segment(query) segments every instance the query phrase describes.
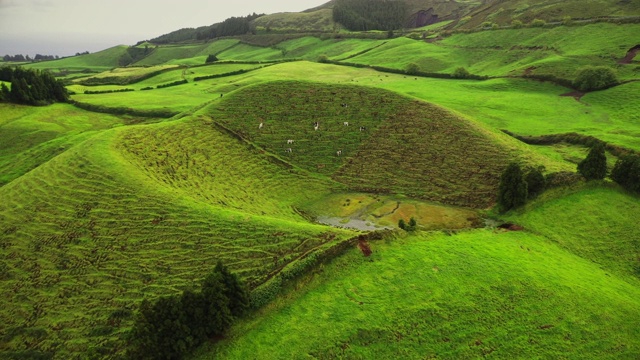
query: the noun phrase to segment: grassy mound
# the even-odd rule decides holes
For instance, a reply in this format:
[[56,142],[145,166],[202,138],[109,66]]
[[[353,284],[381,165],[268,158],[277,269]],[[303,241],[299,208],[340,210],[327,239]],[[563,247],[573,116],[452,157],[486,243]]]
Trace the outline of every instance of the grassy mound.
[[[482,131],[472,124],[437,107],[377,89],[353,86],[312,84],[301,82],[274,82],[248,88],[224,99],[211,116],[243,137],[300,167],[331,176],[354,189],[365,191],[402,193],[413,196],[445,203],[477,207],[485,207],[491,204],[500,173],[511,157],[491,135]],[[314,130],[314,122],[319,123],[319,130]]]
[[317,274],[300,282],[296,289],[252,319],[241,322],[209,352],[203,350],[198,358],[244,359],[256,356],[267,359],[296,358],[360,358],[393,359],[441,358],[470,359],[490,356],[497,358],[560,358],[605,359],[634,358],[640,356],[640,317],[640,282],[630,283],[607,274],[596,266],[530,233],[506,233],[481,230],[448,236],[441,233],[425,234],[385,243],[372,243],[373,256],[366,258],[356,249],[318,270]]
[[[215,166],[207,167],[198,162],[189,177],[174,183],[164,183],[161,173],[154,177],[155,167],[145,162],[151,158],[134,159],[132,154],[137,148],[127,141],[139,140],[135,133],[155,134],[137,128],[117,129],[92,138],[72,148],[25,175],[0,188],[0,247],[2,251],[0,258],[0,289],[4,295],[0,301],[0,318],[4,324],[0,348],[17,356],[54,354],[60,358],[95,356],[104,357],[120,353],[123,348],[123,333],[131,326],[133,311],[142,298],[171,294],[192,287],[221,259],[253,287],[264,281],[270,272],[276,271],[315,248],[351,237],[352,232],[310,224],[293,215],[290,204],[280,203],[283,207],[281,218],[257,216],[251,213],[276,207],[270,199],[256,199],[257,204],[247,212],[236,211],[229,207],[211,205],[204,192],[190,194],[193,184],[211,184],[213,179],[223,179],[230,174]],[[213,142],[199,145],[210,148],[197,154],[180,152],[180,143],[160,142],[164,139],[148,139],[149,146],[170,145],[181,154],[204,162],[203,154],[210,155],[211,164],[248,162],[246,158],[234,157],[219,143],[226,141],[219,135],[205,139]],[[286,171],[254,159],[252,176],[265,175],[272,169],[283,184],[300,182],[301,176],[286,178]],[[264,196],[262,191],[246,188],[242,194],[222,193],[219,198],[245,201],[244,194]],[[187,144],[192,133],[175,131],[171,133]],[[203,190],[220,191],[236,191],[239,186],[226,188],[209,186]],[[249,156],[236,145],[231,148]],[[241,183],[251,187],[257,180]],[[203,174],[197,169],[206,169],[212,173]],[[120,152],[126,146],[128,153]]]

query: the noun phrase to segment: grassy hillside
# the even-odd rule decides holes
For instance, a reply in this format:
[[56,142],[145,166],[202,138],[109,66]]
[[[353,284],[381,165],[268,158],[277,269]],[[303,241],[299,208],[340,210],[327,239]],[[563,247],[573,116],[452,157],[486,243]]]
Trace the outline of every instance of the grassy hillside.
[[88,112],[73,107],[69,105],[59,104],[43,107],[33,107],[8,104],[0,104],[0,133],[3,140],[0,144],[0,187],[21,176],[102,130],[121,125],[136,120],[119,118],[113,116]]
[[373,255],[368,259],[355,249],[301,281],[286,296],[251,319],[241,322],[209,352],[203,350],[196,358],[243,359],[257,357],[266,359],[339,358],[413,359],[422,358],[476,359],[481,357],[510,358],[628,359],[640,356],[639,297],[638,281],[630,283],[609,274],[590,263],[530,233],[502,232],[481,230],[448,236],[438,232],[371,244]]
[[[143,298],[176,293],[197,283],[221,259],[253,287],[264,280],[269,272],[275,271],[316,247],[352,236],[351,232],[307,223],[290,209],[295,203],[323,193],[323,184],[302,174],[290,174],[286,168],[272,164],[204,123],[175,123],[173,131],[170,125],[157,125],[145,131],[145,127],[121,128],[87,140],[16,180],[0,188],[1,260],[2,291],[5,295],[0,302],[0,317],[4,326],[0,348],[4,352],[25,355],[24,349],[40,354],[55,354],[59,358],[118,353],[123,350],[122,335],[132,323],[132,311]],[[151,148],[165,146],[160,151],[178,156],[163,166],[153,167]],[[181,164],[187,168],[167,177],[166,172],[180,164],[180,156],[190,156],[190,165]],[[284,192],[287,185],[305,189],[305,193],[291,193],[290,198],[273,198]],[[200,151],[188,143],[200,125]],[[258,177],[278,180],[275,185],[263,186]],[[170,131],[172,138],[163,138],[163,131]],[[243,181],[245,173],[256,176]],[[140,130],[149,137],[139,138]],[[149,152],[140,153],[136,151],[147,148]],[[235,170],[227,165],[239,164]],[[266,191],[275,191],[269,198]],[[252,162],[251,168],[241,166]]]
[[569,251],[581,257],[592,261],[605,270],[624,275],[631,275],[640,278],[640,230],[636,224],[636,220],[640,211],[640,202],[637,196],[631,196],[617,189],[595,185],[591,185],[572,191],[554,191],[531,203],[517,213],[510,215],[508,219],[522,225],[527,229],[549,239]]
[[540,28],[508,29],[453,35],[433,43],[427,43],[406,38],[399,38],[388,41],[385,45],[349,60],[349,62],[387,67],[404,70],[409,63],[416,63],[425,72],[452,74],[457,67],[464,67],[473,74],[495,76],[552,75],[566,79],[573,80],[578,67],[589,65],[603,65],[615,68],[623,79],[639,78],[636,66],[621,65],[617,62],[624,57],[629,49],[636,45],[640,30],[640,24],[631,24],[621,25],[602,23],[582,26],[561,26],[553,28]]
[[[339,85],[329,86],[296,82],[272,83],[251,87],[221,101],[216,112],[211,114],[215,121],[221,122],[243,137],[272,152],[292,163],[308,170],[326,174],[356,190],[381,193],[394,192],[445,203],[474,207],[486,207],[491,204],[500,173],[513,158],[490,134],[476,128],[472,124],[437,107],[371,88]],[[314,122],[319,122],[319,130],[314,130]]]
[[48,69],[55,69],[59,71],[69,70],[70,71],[84,70],[103,71],[120,66],[119,60],[127,51],[128,46],[120,45],[100,51],[95,53],[71,57],[58,60],[35,63],[26,65],[27,68]]
[[135,63],[136,66],[144,66],[164,64],[172,64],[199,65],[204,64],[208,55],[214,55],[238,43],[238,40],[230,39],[212,41],[211,43],[204,43],[180,45],[173,45],[159,46],[154,49],[152,54]]
[[637,3],[630,1],[601,0],[585,2],[577,0],[556,1],[552,0],[539,0],[535,1],[525,0],[513,0],[506,2],[483,1],[468,14],[472,18],[461,26],[465,28],[473,28],[479,26],[486,21],[494,22],[503,25],[509,25],[512,20],[519,20],[528,23],[535,19],[542,19],[548,22],[561,21],[566,17],[577,19],[588,19],[606,16],[640,16],[640,7]]
[[332,13],[332,9],[322,9],[311,12],[291,13],[281,13],[271,14],[260,17],[252,22],[258,31],[263,31],[267,32],[274,31],[294,31],[315,32],[319,31],[324,32],[332,31],[336,25],[333,21]]

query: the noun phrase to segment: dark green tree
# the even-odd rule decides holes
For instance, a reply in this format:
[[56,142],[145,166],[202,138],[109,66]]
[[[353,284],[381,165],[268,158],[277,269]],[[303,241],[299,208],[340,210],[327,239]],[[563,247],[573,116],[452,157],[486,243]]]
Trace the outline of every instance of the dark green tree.
[[534,197],[539,194],[545,189],[546,185],[546,180],[543,174],[544,169],[543,165],[539,167],[533,167],[529,168],[525,176],[525,180],[527,184],[528,194],[528,198]]
[[415,218],[413,217],[411,217],[408,224],[408,231],[415,231],[417,228],[417,222]]
[[217,62],[219,60],[216,55],[211,54],[210,56],[209,54],[205,62],[206,63],[210,63]]
[[[229,309],[234,317],[241,317],[249,307],[250,301],[249,292],[236,275],[230,272],[228,268],[222,264],[219,260],[213,272],[220,273],[222,276],[222,280],[225,290],[225,294],[229,300]],[[203,292],[205,290],[203,286]]]
[[601,142],[597,142],[591,149],[585,159],[578,164],[577,169],[580,174],[587,180],[600,180],[604,179],[607,173],[607,167],[605,151],[605,145]]
[[501,176],[498,192],[497,202],[500,211],[505,212],[509,210],[525,204],[527,199],[527,192],[528,194],[527,186],[522,169],[518,163],[510,163]]
[[465,79],[469,77],[471,75],[470,74],[466,68],[462,67],[457,67],[452,74],[453,79],[454,78],[461,79]]
[[204,280],[202,286],[202,294],[204,298],[204,313],[203,318],[205,325],[204,330],[208,337],[221,334],[233,323],[233,316],[230,310],[230,301],[226,294],[227,292],[222,273],[213,270]]
[[406,223],[404,219],[400,219],[398,223],[398,227],[401,229],[406,230],[406,226],[407,227]]
[[611,173],[611,179],[626,189],[640,194],[640,156],[636,155],[628,155],[619,159],[614,166]]

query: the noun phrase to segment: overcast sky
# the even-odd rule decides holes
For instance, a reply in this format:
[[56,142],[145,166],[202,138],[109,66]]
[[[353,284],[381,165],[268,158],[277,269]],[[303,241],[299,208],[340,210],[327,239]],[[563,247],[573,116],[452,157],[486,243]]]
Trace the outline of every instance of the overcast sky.
[[119,44],[131,45],[140,40],[150,39],[181,28],[211,25],[233,16],[244,16],[253,12],[270,14],[281,12],[298,12],[324,4],[329,0],[0,0],[0,56],[21,54],[34,56],[36,54],[66,56],[85,51],[95,52]]

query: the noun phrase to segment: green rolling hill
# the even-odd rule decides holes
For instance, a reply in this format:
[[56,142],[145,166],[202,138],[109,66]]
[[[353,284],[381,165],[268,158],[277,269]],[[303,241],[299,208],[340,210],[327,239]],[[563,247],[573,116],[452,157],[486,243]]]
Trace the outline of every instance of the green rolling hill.
[[[581,143],[530,146],[502,132],[533,136],[570,133],[593,137],[638,153],[640,147],[638,114],[639,61],[627,52],[639,44],[640,28],[631,17],[620,23],[596,21],[595,16],[640,16],[635,2],[590,1],[587,5],[573,1],[406,1],[410,15],[437,15],[442,22],[425,28],[364,32],[347,31],[332,21],[333,1],[301,13],[271,14],[252,20],[255,32],[221,39],[188,40],[198,29],[183,30],[184,42],[113,47],[97,53],[24,65],[52,72],[67,83],[73,99],[92,112],[66,103],[36,108],[0,102],[0,292],[0,357],[8,359],[126,358],[127,337],[143,299],[153,300],[195,288],[220,259],[247,284],[256,299],[272,301],[239,320],[230,331],[186,358],[296,358],[501,358],[634,359],[640,357],[640,247],[636,220],[640,214],[640,200],[608,179],[587,183],[570,177],[589,149]],[[527,166],[545,166],[544,174],[568,179],[506,215],[493,209],[501,171],[513,160]],[[577,94],[568,86],[585,64],[614,68],[620,83],[608,89]],[[461,67],[487,79],[455,79],[448,76]],[[417,232],[397,230],[398,220],[418,219]],[[484,21],[507,27],[515,18],[524,22],[523,27],[482,30]],[[502,222],[515,223],[521,232],[494,228]],[[546,20],[547,26],[527,27],[534,18]],[[548,24],[572,16],[572,24]],[[204,65],[208,55],[215,55],[219,61]],[[422,73],[404,72],[413,63]],[[609,169],[618,158],[608,152]],[[365,235],[385,227],[392,231]]]

